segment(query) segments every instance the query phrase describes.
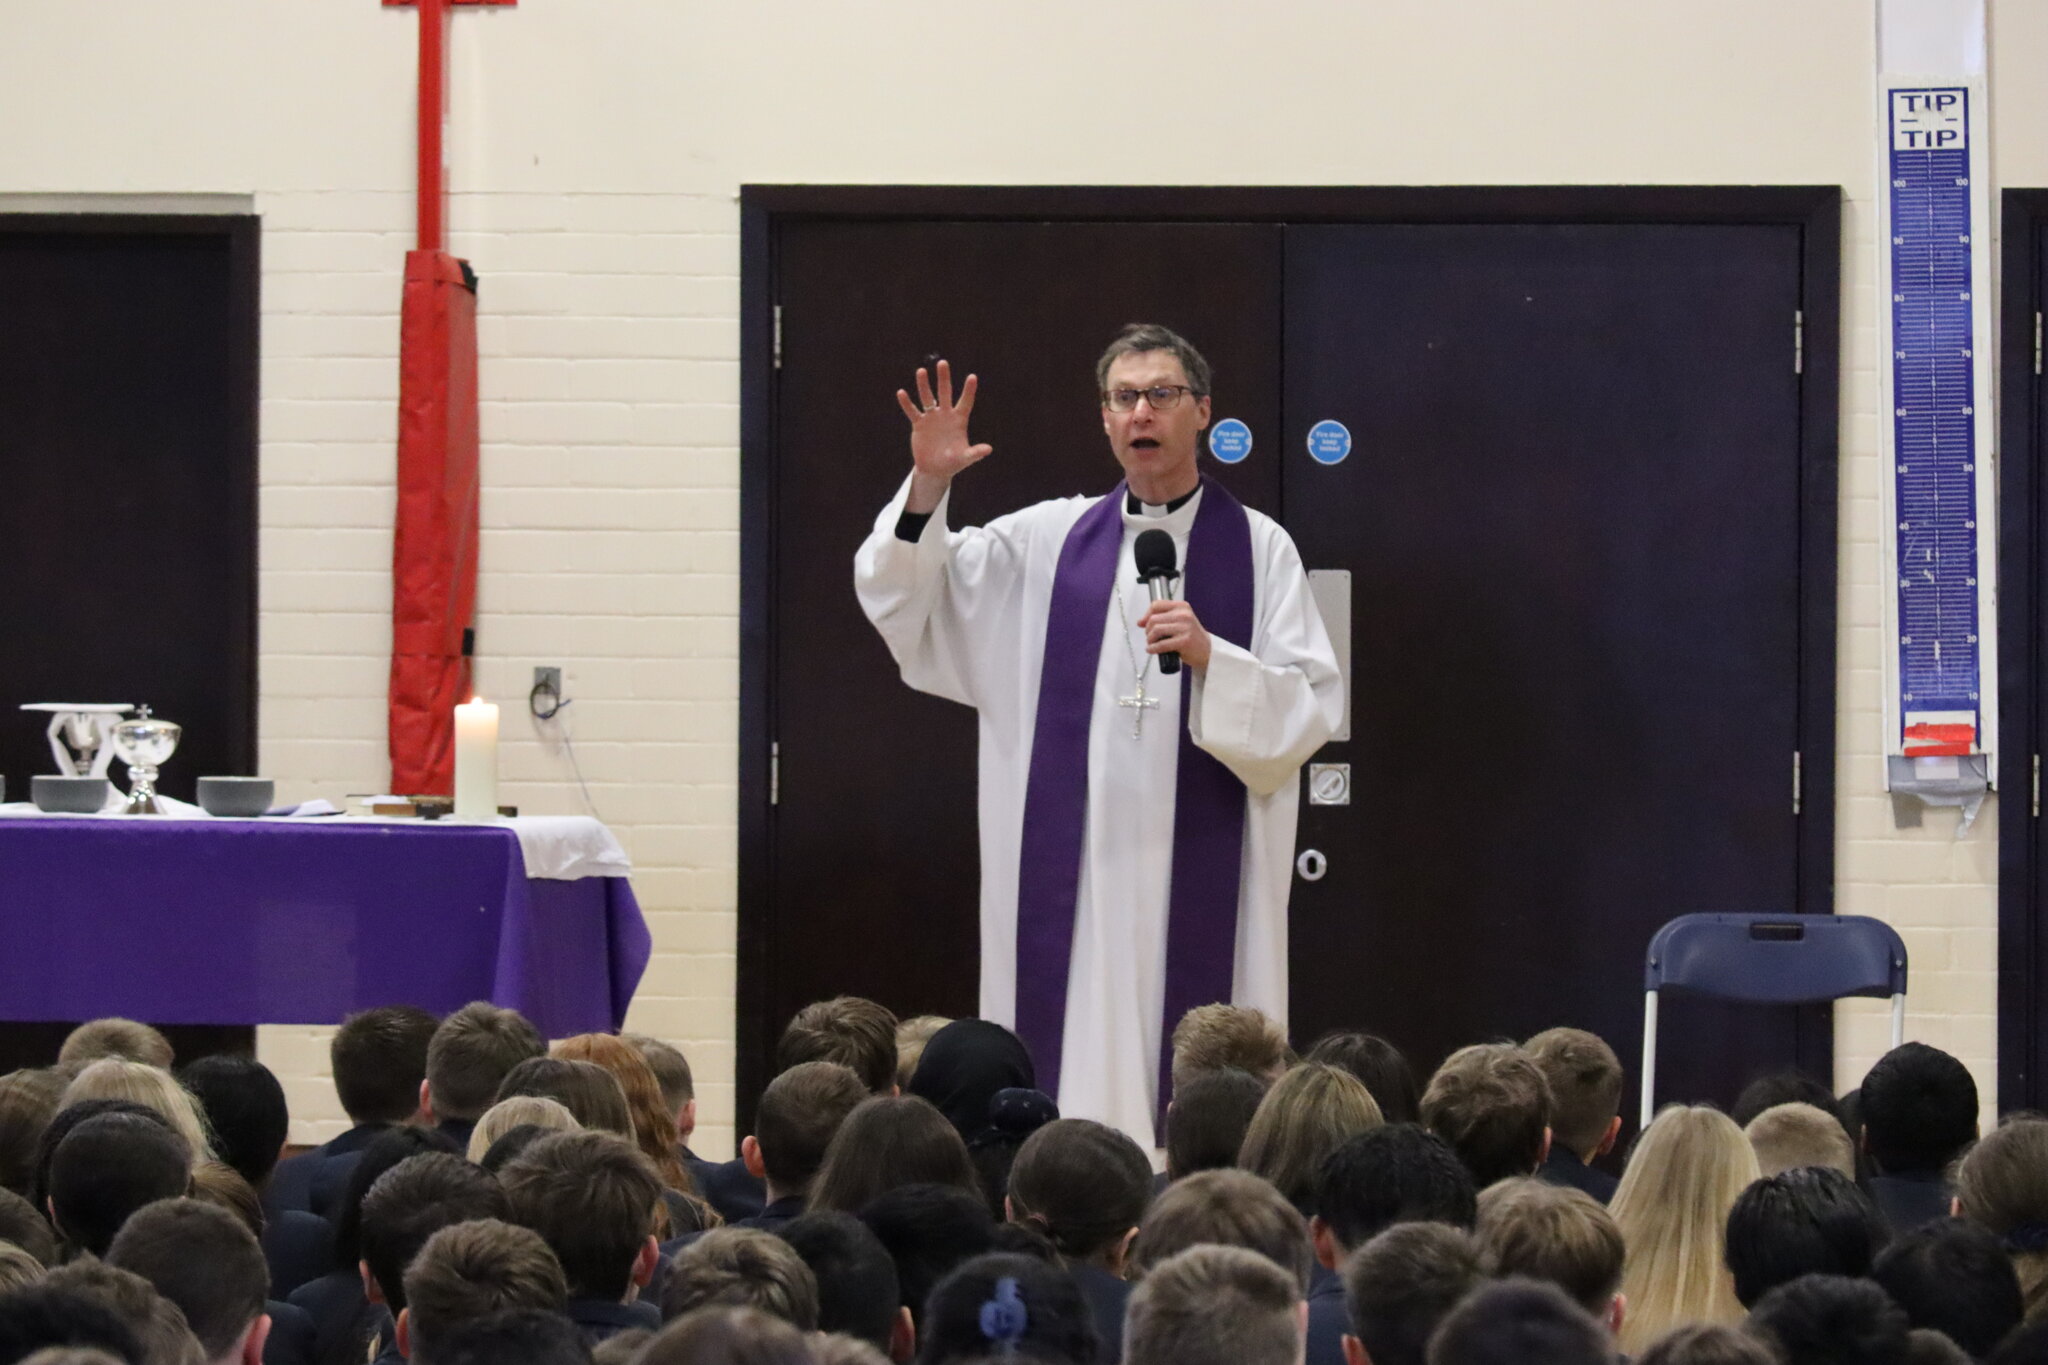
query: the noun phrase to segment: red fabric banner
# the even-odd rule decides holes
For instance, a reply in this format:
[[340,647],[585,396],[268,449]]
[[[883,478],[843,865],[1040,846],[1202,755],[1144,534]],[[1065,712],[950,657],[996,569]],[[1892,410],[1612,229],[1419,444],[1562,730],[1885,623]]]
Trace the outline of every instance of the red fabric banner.
[[470,697],[478,547],[478,434],[475,276],[464,262],[444,252],[415,250],[407,253],[402,304],[396,522],[393,567],[393,630],[388,732],[392,792],[402,794],[453,794],[453,707]]

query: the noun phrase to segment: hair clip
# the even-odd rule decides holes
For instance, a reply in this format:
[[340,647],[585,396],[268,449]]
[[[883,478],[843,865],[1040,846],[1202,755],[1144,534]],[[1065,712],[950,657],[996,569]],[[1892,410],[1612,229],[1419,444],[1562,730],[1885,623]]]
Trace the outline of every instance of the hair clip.
[[983,1336],[998,1347],[1002,1354],[1013,1354],[1028,1326],[1028,1315],[1015,1278],[1006,1276],[998,1279],[994,1288],[993,1297],[983,1303],[979,1313],[979,1326]]

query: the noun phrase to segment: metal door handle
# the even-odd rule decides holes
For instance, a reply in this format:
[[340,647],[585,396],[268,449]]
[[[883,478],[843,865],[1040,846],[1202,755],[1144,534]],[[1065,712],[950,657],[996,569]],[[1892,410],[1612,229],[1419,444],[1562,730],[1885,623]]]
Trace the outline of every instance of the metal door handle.
[[1328,869],[1326,856],[1317,849],[1306,849],[1296,859],[1296,871],[1302,880],[1312,882],[1321,880],[1325,876]]

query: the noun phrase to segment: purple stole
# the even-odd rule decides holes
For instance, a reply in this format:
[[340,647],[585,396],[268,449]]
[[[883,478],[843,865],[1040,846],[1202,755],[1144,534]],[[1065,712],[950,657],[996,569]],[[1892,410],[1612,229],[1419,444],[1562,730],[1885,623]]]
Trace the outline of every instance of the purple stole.
[[[1032,1052],[1041,1088],[1057,1097],[1088,795],[1088,745],[1106,608],[1120,556],[1125,485],[1083,514],[1070,530],[1059,554],[1051,597],[1022,830],[1017,931],[1016,1030]],[[1231,997],[1247,791],[1222,763],[1193,745],[1186,720],[1192,681],[1183,676],[1158,1101],[1162,1109],[1169,1093],[1171,1027],[1189,1008]],[[1247,649],[1253,637],[1254,587],[1249,521],[1243,506],[1206,475],[1184,565],[1187,599],[1208,632]]]

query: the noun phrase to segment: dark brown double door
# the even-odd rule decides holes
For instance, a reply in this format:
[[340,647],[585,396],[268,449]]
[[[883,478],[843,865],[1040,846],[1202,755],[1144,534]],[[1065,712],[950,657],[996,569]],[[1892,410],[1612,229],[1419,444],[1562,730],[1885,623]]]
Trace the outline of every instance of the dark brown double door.
[[[1123,322],[1163,321],[1202,345],[1217,371],[1215,414],[1251,427],[1251,456],[1208,471],[1289,528],[1308,566],[1352,575],[1353,734],[1316,758],[1351,765],[1350,805],[1304,806],[1299,843],[1327,873],[1293,883],[1291,1029],[1303,1044],[1329,1028],[1362,1027],[1393,1037],[1425,1071],[1456,1045],[1568,1023],[1600,1031],[1634,1064],[1643,949],[1658,923],[1686,911],[1827,909],[1832,707],[1833,385],[1831,329],[1812,327],[1795,355],[1795,315],[1833,307],[1832,198],[1703,194],[1641,222],[1568,192],[1485,223],[1462,211],[1424,222],[891,220],[783,212],[803,191],[751,195],[749,303],[765,310],[748,376],[740,1082],[743,1101],[765,1080],[775,1032],[803,1002],[843,991],[872,995],[902,1013],[972,1013],[977,969],[974,716],[904,687],[850,590],[851,555],[908,465],[892,391],[938,354],[983,377],[974,430],[996,453],[956,486],[955,524],[976,523],[1039,498],[1104,490],[1116,481],[1093,397],[1093,359]],[[1825,1021],[1686,1003],[1666,1012],[1665,1096],[1719,1096],[1761,1065],[1827,1065]],[[1352,453],[1333,465],[1310,458],[1308,431],[1329,420],[1349,430]],[[1794,811],[1794,754],[1804,750],[1805,802]]]

